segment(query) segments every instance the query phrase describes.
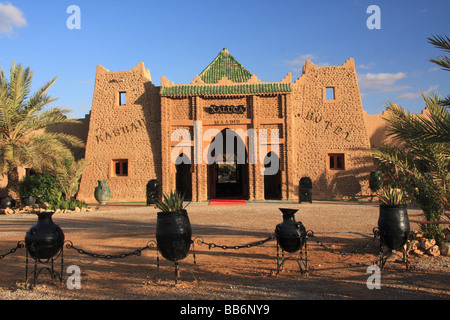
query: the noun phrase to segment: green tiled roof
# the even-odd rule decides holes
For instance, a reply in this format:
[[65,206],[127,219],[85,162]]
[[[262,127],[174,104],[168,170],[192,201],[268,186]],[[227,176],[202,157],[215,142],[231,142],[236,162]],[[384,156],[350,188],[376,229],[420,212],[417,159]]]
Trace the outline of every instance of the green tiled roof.
[[[203,83],[199,82],[187,85],[162,85],[160,89],[160,95],[165,96],[209,95],[258,94],[282,93],[291,92],[291,83],[246,83],[253,75],[247,70],[224,48],[218,55],[199,76]],[[225,76],[231,83],[220,85],[216,84]]]
[[175,95],[179,96],[192,95],[217,95],[240,94],[251,94],[276,93],[291,92],[291,83],[262,83],[258,84],[250,84],[228,85],[178,85],[162,87],[160,93],[163,96]]
[[199,76],[202,79],[204,83],[211,84],[215,84],[224,77],[226,77],[233,82],[238,83],[247,82],[251,78],[252,74],[246,69],[224,48],[218,55],[202,72]]

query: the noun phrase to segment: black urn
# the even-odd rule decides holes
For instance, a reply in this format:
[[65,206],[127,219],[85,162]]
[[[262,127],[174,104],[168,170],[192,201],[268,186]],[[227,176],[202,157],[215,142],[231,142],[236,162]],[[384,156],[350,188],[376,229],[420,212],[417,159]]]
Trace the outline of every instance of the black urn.
[[42,212],[35,212],[38,216],[38,220],[37,224],[33,226],[26,232],[25,243],[27,249],[31,257],[36,260],[47,260],[57,255],[63,246],[65,238],[63,231],[58,225],[54,223],[52,219],[53,211],[46,211]]
[[158,180],[154,179],[151,179],[147,184],[146,189],[147,201],[147,205],[155,204],[159,199],[159,184]]
[[407,209],[406,205],[390,205],[380,204],[380,211],[378,223],[378,228],[380,233],[380,237],[382,244],[386,246],[392,250],[399,250],[406,244],[410,230],[410,224],[408,216]]
[[188,255],[192,241],[192,232],[190,223],[186,209],[169,212],[157,212],[157,222],[156,237],[158,249],[164,258],[170,261],[178,261],[183,259]]
[[14,207],[16,203],[15,204],[15,200],[10,196],[6,196],[8,197],[3,198],[1,202],[2,209],[5,209]]
[[295,213],[299,210],[295,209],[280,208],[280,210],[283,214],[283,222],[277,225],[275,231],[275,235],[280,246],[283,250],[288,252],[293,253],[301,249],[306,242],[306,238],[307,234],[306,230],[302,223],[295,220]]
[[36,199],[38,199],[34,196],[25,196],[23,197],[22,197],[21,201],[23,205],[27,206],[31,206],[35,204],[36,203]]

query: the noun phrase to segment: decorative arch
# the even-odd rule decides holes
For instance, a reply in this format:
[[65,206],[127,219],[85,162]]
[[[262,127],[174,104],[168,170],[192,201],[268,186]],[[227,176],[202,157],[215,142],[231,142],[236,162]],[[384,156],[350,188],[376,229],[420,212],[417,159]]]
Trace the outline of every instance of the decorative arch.
[[212,140],[208,154],[214,159],[208,165],[208,196],[210,199],[217,198],[231,198],[248,199],[249,193],[249,187],[248,182],[249,178],[248,165],[248,158],[247,149],[245,143],[239,135],[233,130],[229,128],[225,128],[216,135]]

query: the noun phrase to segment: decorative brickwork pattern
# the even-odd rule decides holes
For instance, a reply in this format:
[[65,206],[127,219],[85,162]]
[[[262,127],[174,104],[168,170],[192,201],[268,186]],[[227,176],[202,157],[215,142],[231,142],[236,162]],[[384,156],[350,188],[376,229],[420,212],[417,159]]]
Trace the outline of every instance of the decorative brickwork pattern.
[[[129,71],[110,72],[98,65],[85,157],[92,163],[83,174],[78,198],[87,201],[94,201],[93,193],[98,180],[107,180],[112,194],[111,201],[145,201],[146,185],[149,180],[156,179],[161,182],[161,191],[168,192],[177,189],[177,166],[173,160],[182,153],[191,161],[192,201],[206,201],[217,194],[213,182],[216,168],[205,162],[204,154],[210,150],[209,145],[216,134],[226,129],[234,130],[245,146],[246,163],[239,171],[242,176],[242,197],[251,200],[264,200],[267,180],[262,173],[266,170],[263,161],[272,151],[279,157],[279,180],[281,184],[281,199],[298,199],[299,180],[307,175],[313,181],[313,199],[353,199],[369,194],[368,177],[373,165],[369,151],[371,138],[366,121],[367,114],[363,111],[353,59],[348,60],[342,66],[318,67],[308,60],[305,64],[302,76],[293,82],[290,73],[279,82],[263,83],[240,64],[227,50],[223,50],[204,71],[189,84],[177,85],[162,76],[161,87],[155,87],[151,81],[150,73],[142,63]],[[113,177],[111,163],[118,159],[128,159],[128,172],[126,176]],[[343,155],[345,166],[341,171],[330,168],[329,159],[331,154]],[[119,105],[119,95],[122,91],[126,96],[126,105]],[[278,130],[278,145],[271,140],[275,132],[270,130]],[[248,135],[249,130],[253,130],[258,139],[252,141]],[[326,92],[331,90],[331,99]]]

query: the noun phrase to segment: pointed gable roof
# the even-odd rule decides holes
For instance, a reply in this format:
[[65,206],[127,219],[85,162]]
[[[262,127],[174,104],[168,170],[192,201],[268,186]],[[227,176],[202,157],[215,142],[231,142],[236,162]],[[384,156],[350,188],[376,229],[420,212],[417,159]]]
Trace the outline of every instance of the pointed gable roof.
[[217,56],[202,72],[199,76],[202,81],[207,84],[213,84],[217,83],[224,77],[231,81],[235,83],[244,83],[248,81],[253,75],[246,69],[230,54],[225,47]]

